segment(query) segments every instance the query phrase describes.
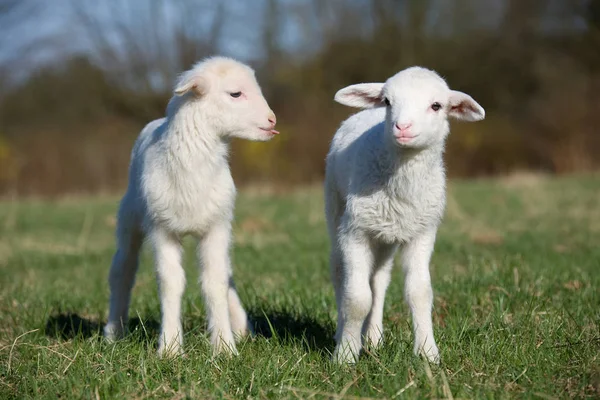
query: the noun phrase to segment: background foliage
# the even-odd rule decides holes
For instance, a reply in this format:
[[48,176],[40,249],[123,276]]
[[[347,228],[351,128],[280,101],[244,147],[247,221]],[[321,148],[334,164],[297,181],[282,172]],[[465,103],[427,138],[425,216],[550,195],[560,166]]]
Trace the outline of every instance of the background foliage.
[[438,70],[454,88],[470,93],[486,108],[488,119],[478,124],[454,124],[447,152],[448,172],[454,176],[481,176],[531,169],[558,174],[596,169],[599,165],[600,87],[600,1],[594,0],[344,0],[299,0],[223,1],[183,0],[81,1],[0,0],[0,127],[0,194],[55,194],[77,191],[112,191],[124,188],[131,145],[141,128],[151,120],[163,116],[175,76],[206,55],[228,54],[251,63],[257,70],[266,97],[277,114],[282,135],[269,144],[235,142],[232,158],[235,179],[240,183],[264,181],[286,184],[316,181],[322,178],[326,149],[337,126],[352,110],[333,103],[333,93],[345,85],[363,81],[381,81],[403,68],[417,63]]

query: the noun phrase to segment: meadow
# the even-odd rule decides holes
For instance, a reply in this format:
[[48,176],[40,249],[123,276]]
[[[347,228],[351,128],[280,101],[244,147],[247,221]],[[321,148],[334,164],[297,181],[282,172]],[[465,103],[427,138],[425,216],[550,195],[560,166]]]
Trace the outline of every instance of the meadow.
[[237,357],[210,357],[193,240],[185,240],[188,284],[183,302],[186,357],[168,360],[155,357],[160,314],[151,253],[145,249],[133,294],[128,337],[114,345],[103,342],[100,331],[107,315],[108,293],[107,275],[114,249],[114,232],[117,197],[71,197],[54,200],[1,200],[0,210],[0,398],[144,399],[149,398],[351,398],[600,398],[600,175],[555,178],[524,174],[494,180],[450,181],[446,216],[440,230],[431,267],[435,297],[434,328],[443,359],[438,367],[413,356],[410,315],[403,299],[403,277],[398,264],[385,301],[385,346],[364,353],[355,367],[337,366],[330,361],[336,317],[334,295],[329,279],[328,248],[321,189],[317,186],[288,191],[254,188],[241,191],[237,201],[233,257],[236,285],[256,327],[256,336],[239,344]]

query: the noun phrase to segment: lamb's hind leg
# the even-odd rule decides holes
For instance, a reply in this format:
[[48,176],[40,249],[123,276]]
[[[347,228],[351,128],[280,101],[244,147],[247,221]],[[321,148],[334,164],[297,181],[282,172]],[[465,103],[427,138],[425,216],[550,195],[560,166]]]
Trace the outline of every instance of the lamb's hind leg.
[[338,245],[332,246],[330,257],[330,268],[331,277],[334,288],[337,309],[338,311],[335,338],[336,343],[339,343],[342,332],[343,323],[342,316],[343,315],[340,310],[342,305],[342,301],[343,263],[342,255]]
[[386,245],[377,246],[374,269],[370,282],[373,299],[372,307],[363,329],[363,333],[370,345],[377,347],[382,344],[383,330],[383,314],[385,295],[391,279],[391,272],[393,267],[394,255],[397,249],[397,245]]
[[104,335],[110,341],[116,340],[124,334],[128,320],[128,312],[132,288],[134,283],[139,261],[139,253],[141,245],[143,241],[143,235],[138,229],[130,215],[124,215],[122,212],[118,220],[117,237],[117,250],[113,258],[112,264],[109,275],[110,295],[110,302],[108,322],[104,328]]
[[405,276],[405,297],[411,311],[413,323],[414,337],[414,354],[423,354],[431,362],[439,363],[439,352],[434,339],[432,321],[433,294],[429,269],[429,264],[435,241],[436,231],[431,230],[414,239],[404,247],[402,257]]
[[250,322],[239,297],[234,283],[232,275],[230,271],[229,281],[228,296],[229,313],[232,331],[236,339],[240,339],[248,335],[252,335],[253,331]]
[[[334,289],[337,308],[340,309],[341,305],[341,292],[343,260],[341,251],[338,240],[339,227],[343,210],[343,205],[338,194],[329,181],[329,177],[327,177],[324,185],[325,199],[325,212],[327,221],[327,225],[331,248],[330,253],[330,271],[331,279]],[[342,321],[340,312],[338,312],[337,330],[335,336],[336,343],[338,342],[341,334]]]

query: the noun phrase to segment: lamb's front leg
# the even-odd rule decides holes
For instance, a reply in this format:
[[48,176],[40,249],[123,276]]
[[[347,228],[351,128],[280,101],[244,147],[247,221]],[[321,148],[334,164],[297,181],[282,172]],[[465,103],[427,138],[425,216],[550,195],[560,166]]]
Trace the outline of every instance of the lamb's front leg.
[[[213,347],[213,353],[227,352],[237,354],[230,317],[230,310],[229,295],[231,279],[231,270],[229,252],[229,248],[231,237],[231,227],[229,222],[223,222],[212,227],[200,242],[198,249],[198,255],[202,261],[201,284],[204,297],[211,343]],[[235,318],[247,320],[244,312],[242,317],[239,308],[232,304],[236,309]]]
[[373,296],[373,300],[372,307],[364,327],[363,328],[363,335],[365,335],[368,341],[372,346],[377,347],[381,345],[383,336],[383,316],[384,304],[386,292],[390,282],[395,253],[397,249],[397,245],[379,244],[376,248],[376,253],[373,272],[370,283]]
[[412,314],[414,335],[414,351],[416,355],[423,354],[430,362],[439,363],[439,352],[434,339],[432,324],[433,293],[431,283],[429,268],[429,264],[434,245],[436,233],[436,229],[432,229],[414,239],[403,247],[402,258],[405,275],[405,297]]
[[156,271],[161,305],[162,319],[158,350],[159,356],[168,356],[182,353],[183,335],[181,321],[181,300],[185,286],[185,273],[181,264],[181,246],[178,238],[174,235],[157,228],[149,236],[155,251]]
[[372,301],[372,294],[369,282],[373,261],[373,254],[367,238],[363,235],[355,232],[345,232],[340,234],[340,244],[343,261],[341,280],[337,285],[338,309],[338,324],[336,337],[338,342],[334,354],[334,360],[340,363],[354,363],[357,359],[362,348],[362,328],[371,309]]

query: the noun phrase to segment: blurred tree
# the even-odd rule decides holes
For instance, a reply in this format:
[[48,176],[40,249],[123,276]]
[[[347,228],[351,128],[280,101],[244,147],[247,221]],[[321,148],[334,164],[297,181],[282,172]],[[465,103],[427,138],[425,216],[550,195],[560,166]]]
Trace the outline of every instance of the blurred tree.
[[[0,0],[0,49],[13,48],[21,50],[0,52],[0,131],[3,160],[10,154],[12,174],[0,174],[0,193],[14,187],[21,193],[57,193],[74,190],[109,190],[122,187],[132,141],[145,123],[163,115],[175,76],[201,58],[216,53],[234,54],[254,65],[265,94],[276,113],[282,135],[267,146],[234,142],[233,171],[239,182],[258,180],[289,184],[321,179],[328,145],[342,118],[355,111],[335,104],[332,99],[337,89],[356,82],[382,81],[404,67],[417,64],[438,70],[454,88],[470,93],[487,109],[487,120],[478,124],[454,124],[447,151],[447,163],[451,175],[470,176],[505,173],[526,168],[562,173],[599,168],[600,136],[594,131],[600,124],[600,101],[596,95],[600,87],[600,0],[447,0],[265,0],[261,2],[193,0],[168,1],[82,0]],[[50,9],[65,17],[62,34],[20,38],[46,19]],[[39,54],[56,54],[53,64],[39,62]]]
[[[213,2],[208,0],[171,2],[167,0],[154,0],[150,2],[136,1],[108,1],[99,3],[82,0],[72,0],[72,7],[80,23],[78,27],[88,40],[91,58],[102,67],[112,79],[122,86],[147,93],[158,92],[163,94],[170,89],[174,77],[200,59],[217,52],[221,30],[224,25],[224,2]],[[201,16],[212,15],[211,21],[199,21]]]

